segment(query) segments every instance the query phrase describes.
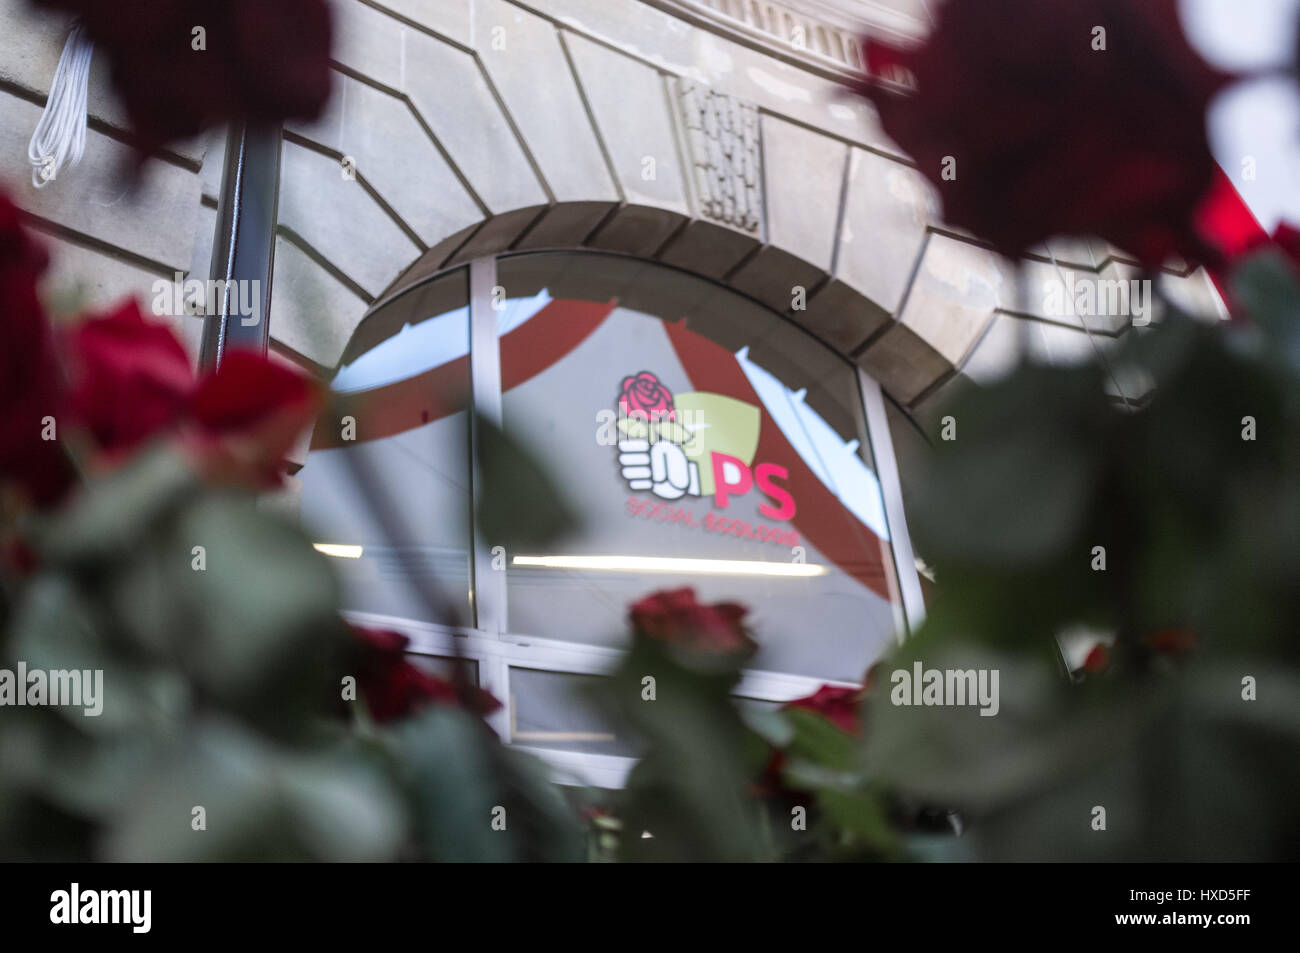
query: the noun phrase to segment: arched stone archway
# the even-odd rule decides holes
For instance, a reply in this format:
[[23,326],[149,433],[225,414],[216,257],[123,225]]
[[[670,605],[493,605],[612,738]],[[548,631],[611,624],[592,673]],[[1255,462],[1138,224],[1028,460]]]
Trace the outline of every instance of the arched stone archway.
[[[696,271],[784,312],[870,373],[901,406],[920,412],[956,378],[1004,366],[1026,340],[1049,356],[1084,353],[1093,335],[1112,339],[1126,331],[1126,319],[1104,318],[1085,328],[1080,318],[1045,313],[1038,287],[1055,281],[1126,277],[1132,269],[1113,249],[1088,241],[1060,242],[1015,266],[942,223],[931,187],[881,131],[872,108],[834,82],[635,0],[478,1],[435,5],[334,0],[340,36],[337,93],[320,121],[286,130],[271,333],[278,349],[322,371],[335,366],[351,332],[374,305],[419,278],[472,258],[510,250],[585,248],[622,252]],[[1204,304],[1214,295],[1203,275],[1168,274],[1177,291]]]

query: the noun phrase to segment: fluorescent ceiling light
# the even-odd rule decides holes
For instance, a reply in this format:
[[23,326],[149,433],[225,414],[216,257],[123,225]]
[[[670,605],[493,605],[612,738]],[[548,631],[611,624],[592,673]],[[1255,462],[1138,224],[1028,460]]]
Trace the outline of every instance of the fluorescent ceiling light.
[[546,568],[633,572],[703,573],[712,574],[803,577],[821,576],[827,572],[826,566],[815,564],[692,558],[625,556],[616,555],[596,556],[558,555],[554,556],[516,556],[513,560],[514,566]]
[[314,548],[321,553],[338,558],[356,559],[362,557],[363,547],[359,545],[354,545],[323,543],[314,543]]

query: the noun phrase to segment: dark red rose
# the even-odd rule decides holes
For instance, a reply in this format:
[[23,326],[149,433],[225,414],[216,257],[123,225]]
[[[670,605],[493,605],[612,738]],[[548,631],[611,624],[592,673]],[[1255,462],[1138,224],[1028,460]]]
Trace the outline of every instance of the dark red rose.
[[1300,270],[1300,230],[1285,222],[1281,222],[1276,228],[1272,237],[1273,243],[1288,257],[1298,270]]
[[649,420],[675,420],[674,398],[670,390],[661,383],[653,373],[644,371],[634,375],[625,377],[622,382],[619,406],[621,413],[626,416],[634,413],[645,416]]
[[[787,702],[781,706],[781,711],[798,710],[808,711],[821,716],[847,734],[860,735],[863,729],[862,708],[865,697],[872,689],[872,684],[865,684],[863,689],[824,685],[811,695]],[[753,785],[753,793],[765,797],[777,796],[792,804],[809,804],[807,793],[789,788],[783,777],[787,753],[782,749],[773,747],[762,772]],[[877,663],[868,671],[868,678],[874,680],[874,673],[884,663]]]
[[1276,250],[1285,256],[1295,273],[1300,276],[1300,231],[1287,222],[1280,222],[1271,236],[1261,231],[1257,238],[1242,250],[1241,257],[1268,249]]
[[396,662],[404,659],[406,647],[409,643],[409,637],[392,630],[379,630],[353,625],[349,627],[355,639],[363,646],[366,655],[373,659],[388,662]]
[[[1213,245],[1224,263],[1230,262],[1268,242],[1268,237],[1228,176],[1220,168],[1215,170],[1210,186],[1197,211],[1197,227],[1206,242]],[[1220,281],[1226,276],[1221,269],[1216,269],[1213,276]]]
[[40,556],[23,537],[15,535],[2,535],[0,539],[0,571],[14,576],[29,576],[40,567]]
[[0,485],[10,484],[39,505],[49,504],[61,497],[73,481],[73,473],[57,439],[47,440],[50,422],[54,424],[53,436],[61,437],[63,395],[51,330],[37,293],[38,283],[49,262],[46,254],[21,226],[20,213],[4,194],[0,194]]
[[71,333],[68,344],[68,365],[72,386],[70,410],[78,426],[89,432],[99,450],[111,457],[128,452],[176,422],[187,411],[197,383],[185,350],[168,326],[145,319],[136,301],[130,298],[108,314],[84,321]]
[[189,446],[203,474],[213,480],[270,489],[280,484],[283,458],[301,432],[316,418],[323,396],[317,382],[283,364],[249,351],[228,352],[216,372],[201,379],[189,410],[190,436]]
[[797,709],[815,713],[825,718],[842,731],[849,734],[858,734],[861,730],[861,704],[864,690],[858,688],[824,685],[811,695],[790,701],[781,706],[783,710]]
[[[904,70],[916,80],[914,96],[871,80],[860,89],[877,105],[885,131],[909,154],[941,194],[946,222],[972,231],[1010,257],[1054,235],[1097,235],[1153,266],[1175,253],[1202,262],[1214,257],[1195,227],[1197,206],[1212,184],[1217,167],[1205,140],[1205,115],[1208,102],[1229,78],[1206,64],[1188,44],[1179,24],[1177,0],[1070,0],[951,0],[938,8],[940,21],[924,45],[906,53],[872,39],[865,43],[867,62],[877,76]],[[1095,28],[1104,28],[1105,49],[1093,49],[1101,42]]]
[[67,425],[89,437],[97,453],[96,464],[113,463],[156,436],[178,437],[200,473],[215,482],[237,484],[257,489],[278,487],[283,457],[303,428],[314,418],[320,403],[320,388],[303,374],[263,356],[247,351],[230,351],[215,372],[196,379],[185,351],[168,326],[145,319],[135,301],[127,301],[109,314],[82,322],[68,337],[68,362],[72,384]]
[[[268,120],[317,117],[328,99],[331,82],[330,67],[331,16],[326,0],[34,0],[39,5],[79,15],[96,47],[95,55],[108,58],[115,88],[124,102],[141,147],[146,154],[175,139],[186,138],[213,124],[236,119]],[[201,45],[194,32],[200,27],[205,31]]]
[[1192,650],[1198,642],[1197,634],[1192,630],[1185,628],[1167,628],[1144,636],[1142,642],[1154,653],[1171,657],[1183,655]]
[[429,705],[442,705],[465,708],[478,716],[489,714],[502,706],[490,693],[471,685],[461,686],[435,676],[416,666],[407,659],[405,651],[410,639],[398,632],[350,626],[359,648],[358,686],[373,719],[381,724],[407,717]]
[[744,628],[743,620],[748,610],[739,604],[725,602],[709,605],[698,603],[693,587],[685,587],[673,590],[662,590],[651,594],[632,606],[630,612],[631,623],[637,632],[649,638],[672,646],[715,653],[752,653],[757,647]]

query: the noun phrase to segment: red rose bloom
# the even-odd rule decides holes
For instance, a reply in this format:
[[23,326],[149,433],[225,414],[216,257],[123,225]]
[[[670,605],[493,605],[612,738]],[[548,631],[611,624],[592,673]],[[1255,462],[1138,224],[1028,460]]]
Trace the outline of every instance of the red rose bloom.
[[748,610],[738,604],[725,602],[709,605],[698,603],[693,587],[684,587],[673,590],[664,590],[653,593],[632,606],[630,616],[634,630],[650,638],[671,645],[717,653],[752,653],[757,647],[744,628],[743,619]]
[[224,357],[216,372],[200,380],[188,413],[193,428],[189,445],[202,472],[212,479],[264,488],[279,486],[282,460],[299,434],[315,419],[323,396],[317,383],[300,372],[249,351],[231,351]]
[[1282,220],[1276,227],[1271,236],[1257,228],[1257,233],[1240,249],[1238,257],[1243,257],[1272,248],[1285,256],[1295,273],[1300,277],[1300,231],[1288,222]]
[[940,21],[925,45],[908,53],[868,39],[865,56],[873,74],[901,68],[913,75],[919,92],[908,97],[874,82],[861,89],[877,106],[885,131],[911,155],[942,196],[945,220],[990,241],[1000,252],[1013,257],[1053,235],[1098,235],[1154,266],[1173,253],[1204,261],[1212,258],[1195,227],[1196,206],[1212,184],[1217,168],[1206,142],[1205,115],[1209,99],[1229,79],[1205,63],[1186,41],[1178,20],[1177,0],[1068,0],[950,0],[940,8]]
[[663,385],[653,373],[646,371],[627,377],[622,380],[619,406],[621,413],[626,416],[634,413],[645,416],[647,420],[675,420],[674,398],[670,390]]
[[98,462],[114,462],[150,439],[170,431],[178,432],[197,469],[212,480],[263,489],[278,486],[281,461],[298,434],[316,416],[320,395],[317,385],[299,372],[249,351],[231,351],[214,373],[196,379],[185,351],[168,326],[145,319],[135,301],[127,301],[109,314],[84,321],[68,337],[68,361],[72,383],[68,425],[89,435],[99,455]]
[[135,300],[130,298],[109,314],[85,321],[70,334],[69,369],[72,380],[71,411],[78,425],[89,432],[100,450],[111,456],[130,451],[174,422],[185,412],[195,388],[195,377],[184,348],[166,325],[146,320]]
[[[369,711],[376,722],[385,723],[409,716],[429,704],[462,707],[462,692],[451,682],[437,677],[412,664],[406,657],[405,651],[410,639],[398,632],[350,626],[360,648],[360,666],[358,683]],[[501,707],[499,702],[487,692],[470,685],[467,696],[469,710],[478,715],[485,715]]]
[[[862,707],[864,696],[871,688],[870,684],[859,688],[824,685],[811,695],[786,702],[780,709],[786,711],[795,709],[812,712],[831,722],[836,728],[850,735],[860,735],[862,730]],[[753,792],[761,796],[777,796],[793,804],[808,804],[808,793],[793,789],[787,785],[782,775],[786,762],[785,750],[773,747],[761,774],[753,786]]]
[[813,712],[825,718],[842,731],[849,734],[858,734],[861,729],[861,711],[862,689],[824,685],[811,695],[790,701],[781,706],[783,710],[796,709]]
[[[97,52],[109,61],[115,88],[123,100],[143,151],[150,154],[169,141],[192,136],[210,125],[234,119],[269,120],[317,117],[328,99],[331,83],[330,58],[331,16],[325,0],[41,0],[35,0],[43,6],[67,11],[80,17]],[[193,31],[200,27],[205,31],[201,49]]]
[[1297,270],[1300,271],[1300,231],[1287,222],[1280,222],[1276,228],[1272,237],[1273,242],[1291,261]]
[[73,474],[57,440],[45,440],[46,418],[54,418],[56,437],[61,426],[62,392],[51,332],[37,293],[37,284],[48,263],[47,255],[21,227],[19,210],[0,193],[0,406],[0,484],[13,483],[40,506],[57,500],[72,482]]

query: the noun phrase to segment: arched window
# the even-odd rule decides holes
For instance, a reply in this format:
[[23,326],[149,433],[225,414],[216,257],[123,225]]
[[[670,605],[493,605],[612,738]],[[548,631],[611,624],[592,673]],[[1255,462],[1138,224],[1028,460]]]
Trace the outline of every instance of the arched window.
[[[435,655],[438,631],[460,632],[460,653],[474,657],[476,640],[497,646],[478,654],[485,685],[507,703],[506,733],[517,743],[597,754],[629,754],[572,700],[571,681],[605,669],[627,638],[627,607],[652,590],[692,585],[704,602],[733,601],[748,605],[759,651],[741,694],[774,701],[808,692],[824,681],[856,682],[902,630],[901,602],[885,501],[873,458],[869,433],[860,373],[853,364],[787,318],[719,284],[657,263],[593,252],[542,252],[479,262],[472,283],[463,269],[420,285],[376,309],[357,329],[331,386],[338,402],[317,426],[303,478],[303,520],[336,555],[349,609],[410,622],[429,636],[421,644]],[[470,447],[475,413],[499,418],[505,434],[539,464],[580,521],[567,535],[545,546],[508,550],[474,532],[474,507],[485,504]],[[437,600],[420,599],[417,583],[436,586]],[[392,511],[388,527],[373,514],[375,503]],[[372,482],[357,486],[358,459]],[[350,439],[339,422],[346,417],[356,424]]]

